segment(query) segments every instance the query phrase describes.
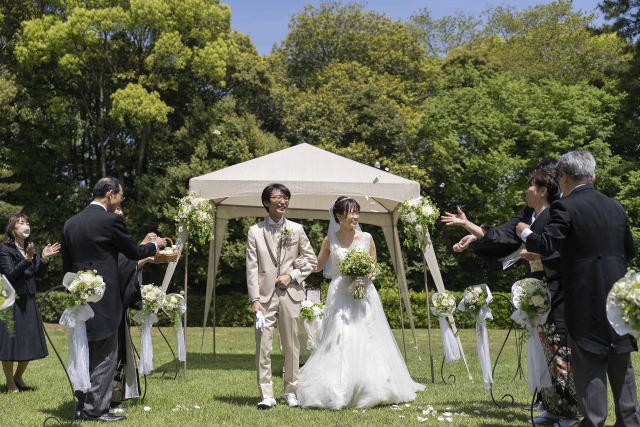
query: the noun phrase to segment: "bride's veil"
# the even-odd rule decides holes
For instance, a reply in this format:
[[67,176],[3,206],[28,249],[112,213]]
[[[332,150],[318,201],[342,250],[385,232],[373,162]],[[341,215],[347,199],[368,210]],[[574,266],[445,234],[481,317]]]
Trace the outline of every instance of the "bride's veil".
[[[339,224],[335,221],[334,210],[334,206],[336,201],[340,199],[340,197],[333,202],[329,208],[329,224],[327,232],[327,236],[331,249],[332,249],[329,257],[323,268],[323,275],[325,278],[332,279],[338,276],[338,268],[335,259],[334,248],[337,244],[335,234],[340,228]],[[356,230],[361,231],[359,223],[356,227]]]

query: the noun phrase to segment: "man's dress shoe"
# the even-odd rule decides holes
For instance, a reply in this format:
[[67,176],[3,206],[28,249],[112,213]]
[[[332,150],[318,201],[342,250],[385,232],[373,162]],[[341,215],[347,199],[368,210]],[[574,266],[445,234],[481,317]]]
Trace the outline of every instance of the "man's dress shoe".
[[76,415],[76,421],[87,421],[110,422],[124,421],[127,418],[125,416],[117,415],[109,413],[108,412],[99,416],[94,416],[88,415],[83,412]]

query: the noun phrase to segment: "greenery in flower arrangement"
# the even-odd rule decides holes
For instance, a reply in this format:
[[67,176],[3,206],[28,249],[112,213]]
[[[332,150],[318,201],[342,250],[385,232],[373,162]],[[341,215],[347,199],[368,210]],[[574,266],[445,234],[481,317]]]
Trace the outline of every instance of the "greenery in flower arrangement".
[[354,298],[359,299],[364,298],[364,286],[367,280],[373,280],[380,271],[379,267],[375,259],[366,251],[358,249],[353,249],[348,251],[344,259],[338,262],[339,273],[344,276],[349,277],[352,281],[352,285],[350,289],[353,293]]
[[434,314],[438,316],[445,316],[452,315],[456,307],[456,300],[454,295],[447,291],[442,292],[437,292],[433,297],[433,306],[431,309]]
[[627,274],[613,284],[607,298],[607,315],[610,322],[618,334],[630,333],[637,337],[640,336],[640,273],[630,270]]
[[423,249],[428,239],[428,231],[433,228],[441,213],[429,197],[418,196],[413,198],[406,200],[400,205],[399,211],[403,226],[403,230],[407,238],[403,241],[406,247]]
[[90,302],[98,302],[102,297],[106,289],[106,285],[101,275],[98,275],[96,270],[87,270],[85,271],[78,271],[75,275],[72,273],[68,273],[63,280],[66,284],[65,285],[72,296],[70,301],[70,305],[75,306],[81,305]]
[[534,318],[543,314],[550,310],[550,303],[545,282],[531,278],[527,278],[517,281],[514,285],[513,293],[514,305],[520,310],[526,313],[529,318]]
[[464,290],[462,299],[459,306],[465,308],[462,310],[470,316],[475,317],[483,306],[487,304],[487,294],[483,288],[479,285],[473,285],[468,287]]
[[211,205],[208,200],[200,197],[195,192],[190,192],[189,194],[178,201],[178,212],[175,219],[178,226],[182,225],[186,226],[189,236],[196,238],[199,243],[203,245],[209,242],[212,237],[213,210]]
[[321,303],[308,300],[302,301],[302,306],[300,316],[303,320],[309,322],[317,318],[322,320],[323,314],[323,310],[324,306]]

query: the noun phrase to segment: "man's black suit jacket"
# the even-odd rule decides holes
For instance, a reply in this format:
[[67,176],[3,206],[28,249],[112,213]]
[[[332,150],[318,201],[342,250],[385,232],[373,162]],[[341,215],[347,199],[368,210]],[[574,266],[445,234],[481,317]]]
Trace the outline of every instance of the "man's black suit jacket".
[[156,248],[154,244],[138,245],[133,241],[121,217],[104,209],[100,206],[92,204],[68,220],[64,226],[62,240],[63,272],[76,272],[80,270],[94,269],[102,276],[106,284],[106,290],[103,297],[99,302],[90,304],[96,315],[86,323],[89,342],[104,339],[116,332],[122,316],[122,302],[120,290],[118,271],[118,253],[124,254],[127,258],[138,260],[155,254]]
[[526,240],[526,250],[547,255],[555,249],[559,249],[561,262],[561,282],[565,295],[565,314],[569,333],[576,343],[583,349],[593,353],[604,354],[611,352],[628,352],[635,348],[635,343],[629,335],[621,336],[615,333],[607,320],[605,306],[607,295],[615,281],[626,273],[628,263],[635,255],[635,248],[627,217],[621,204],[599,192],[590,185],[583,185],[576,188],[567,196],[553,203],[550,208],[550,220],[542,233],[533,232]]

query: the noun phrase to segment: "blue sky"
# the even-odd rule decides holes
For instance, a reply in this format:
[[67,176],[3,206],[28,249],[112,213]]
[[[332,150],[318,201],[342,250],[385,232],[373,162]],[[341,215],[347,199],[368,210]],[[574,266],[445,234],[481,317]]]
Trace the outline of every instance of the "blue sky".
[[[321,4],[322,0],[221,0],[221,3],[227,4],[231,7],[232,15],[232,26],[238,31],[250,36],[259,53],[263,55],[270,53],[273,45],[278,43],[286,37],[290,17],[301,11],[305,4]],[[490,6],[513,6],[520,10],[528,7],[552,2],[547,0],[414,0],[369,0],[360,3],[365,3],[365,9],[383,13],[392,18],[405,20],[417,11],[426,8],[430,10],[432,17],[437,18],[454,14],[458,11],[468,14],[478,15]],[[574,9],[596,14],[602,16],[597,10],[598,0],[573,0]]]

